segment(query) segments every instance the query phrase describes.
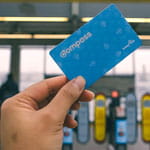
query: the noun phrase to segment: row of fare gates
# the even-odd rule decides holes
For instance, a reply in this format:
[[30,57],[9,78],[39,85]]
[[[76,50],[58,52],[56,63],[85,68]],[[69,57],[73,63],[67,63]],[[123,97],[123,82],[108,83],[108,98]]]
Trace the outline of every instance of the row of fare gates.
[[[93,137],[90,137],[90,133],[89,112],[89,107],[88,103],[81,103],[81,107],[76,116],[76,118],[78,121],[78,126],[76,129],[72,129],[65,127],[64,128],[63,150],[73,150],[73,131],[76,135],[77,141],[81,144],[86,144],[88,143],[90,138],[94,138],[95,142],[99,144],[101,144],[107,140],[107,141],[111,146],[114,150],[128,150],[127,145],[130,144],[135,144],[137,141],[138,134],[137,123],[137,103],[136,96],[132,93],[128,93],[126,97],[125,104],[125,108],[121,103],[119,93],[118,91],[112,91],[111,96],[111,100],[108,106],[106,108],[106,100],[107,100],[106,96],[102,93],[97,94],[95,98],[94,114],[95,116],[93,127],[94,127],[93,132],[94,132]],[[141,99],[142,119],[141,123],[142,139],[144,142],[149,143],[150,141],[150,94],[145,94]]]

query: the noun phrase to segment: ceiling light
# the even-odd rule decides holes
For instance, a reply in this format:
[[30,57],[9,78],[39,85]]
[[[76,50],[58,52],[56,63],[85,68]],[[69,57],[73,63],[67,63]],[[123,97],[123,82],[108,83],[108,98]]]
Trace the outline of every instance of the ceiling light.
[[32,36],[34,37],[32,38],[37,39],[65,39],[71,35],[69,34],[36,34]]
[[94,17],[85,17],[81,18],[81,21],[84,22],[88,22]]
[[[130,23],[150,23],[150,18],[126,18],[126,20]],[[84,17],[80,19],[82,20],[80,21],[84,22],[88,22],[93,18],[91,17]]]
[[127,21],[131,23],[150,23],[150,18],[126,18]]
[[31,39],[32,37],[32,35],[30,34],[0,34],[0,39]]
[[150,35],[139,35],[139,38],[142,40],[150,40]]
[[[33,34],[35,35],[29,34],[0,34],[0,39],[65,39],[69,37],[71,35],[69,34]],[[139,38],[142,40],[150,40],[150,35],[139,35]]]
[[69,20],[69,18],[67,17],[0,17],[0,21],[5,22],[68,22]]

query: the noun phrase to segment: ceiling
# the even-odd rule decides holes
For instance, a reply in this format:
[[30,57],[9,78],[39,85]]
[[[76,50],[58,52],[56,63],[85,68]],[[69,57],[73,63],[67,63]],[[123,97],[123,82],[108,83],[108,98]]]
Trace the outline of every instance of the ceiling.
[[[94,16],[109,4],[109,3],[69,3],[65,2],[67,3],[0,3],[0,17],[54,17],[68,17],[70,21],[66,22],[13,22],[1,21],[0,24],[0,34],[12,34],[16,33],[27,34],[64,34],[68,33],[70,34],[73,32],[82,25],[85,23],[81,21],[82,16],[83,17],[92,17]],[[116,4],[119,8],[125,17],[132,18],[150,18],[150,3],[116,3]],[[150,35],[150,23],[131,23],[132,26],[139,35]]]

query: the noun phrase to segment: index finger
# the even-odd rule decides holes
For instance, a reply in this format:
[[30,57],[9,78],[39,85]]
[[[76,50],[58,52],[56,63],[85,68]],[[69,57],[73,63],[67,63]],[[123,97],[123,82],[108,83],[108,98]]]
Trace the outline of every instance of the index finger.
[[31,98],[38,103],[41,102],[47,98],[51,95],[56,93],[68,80],[65,76],[57,76],[59,77],[49,78],[51,79],[46,79],[38,83],[34,84],[28,88],[23,91],[22,94],[24,94],[29,97]]

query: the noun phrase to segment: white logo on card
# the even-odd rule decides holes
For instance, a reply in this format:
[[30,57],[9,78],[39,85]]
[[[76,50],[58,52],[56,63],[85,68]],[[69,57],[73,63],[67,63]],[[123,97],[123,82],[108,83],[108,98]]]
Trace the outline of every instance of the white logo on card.
[[77,48],[80,48],[81,43],[82,44],[92,36],[92,34],[93,33],[89,32],[87,33],[77,41],[73,44],[69,46],[69,47],[65,49],[60,52],[60,57],[64,58],[68,56],[67,55]]
[[134,43],[135,43],[135,40],[128,40],[128,44],[121,49],[125,50],[129,47]]

